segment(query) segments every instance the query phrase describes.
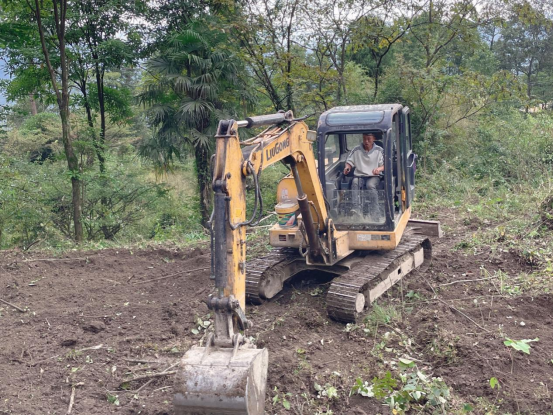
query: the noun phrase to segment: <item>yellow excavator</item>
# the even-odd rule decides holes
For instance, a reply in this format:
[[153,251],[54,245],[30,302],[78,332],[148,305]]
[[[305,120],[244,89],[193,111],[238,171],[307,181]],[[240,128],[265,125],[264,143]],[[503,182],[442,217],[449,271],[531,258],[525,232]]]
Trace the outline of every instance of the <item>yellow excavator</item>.
[[[335,107],[319,116],[317,131],[310,131],[303,119],[295,119],[291,111],[248,118],[242,121],[221,120],[217,129],[213,174],[214,207],[210,221],[213,277],[217,293],[207,298],[207,305],[214,314],[214,330],[206,338],[205,347],[192,347],[183,357],[176,375],[174,403],[175,414],[237,414],[260,415],[264,413],[268,360],[268,349],[256,349],[241,332],[252,326],[245,314],[246,301],[257,304],[273,297],[282,290],[284,282],[305,269],[335,274],[326,297],[328,316],[342,322],[354,322],[370,304],[411,271],[421,266],[431,255],[429,236],[441,236],[439,222],[410,220],[414,186],[416,156],[412,150],[409,108],[398,104]],[[263,203],[259,180],[263,169],[278,162],[286,163],[291,172],[278,183],[276,212],[280,220],[269,231],[270,244],[275,248],[267,255],[246,263],[246,227],[260,221]],[[372,178],[372,186],[367,188],[350,155],[352,151],[361,149],[363,136],[371,134],[372,148],[380,151],[384,171]],[[251,218],[246,218],[246,180],[249,176],[253,182],[254,204]],[[240,142],[239,128],[269,127],[255,137]]]

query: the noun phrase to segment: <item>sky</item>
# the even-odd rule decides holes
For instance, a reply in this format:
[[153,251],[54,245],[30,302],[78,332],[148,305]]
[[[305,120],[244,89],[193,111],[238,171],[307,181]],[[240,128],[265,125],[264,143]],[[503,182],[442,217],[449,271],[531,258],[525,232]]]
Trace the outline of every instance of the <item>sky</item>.
[[[8,76],[5,71],[4,63],[1,59],[0,62],[0,79],[8,79]],[[4,95],[2,91],[0,91],[0,105],[4,105],[6,104],[6,100]]]

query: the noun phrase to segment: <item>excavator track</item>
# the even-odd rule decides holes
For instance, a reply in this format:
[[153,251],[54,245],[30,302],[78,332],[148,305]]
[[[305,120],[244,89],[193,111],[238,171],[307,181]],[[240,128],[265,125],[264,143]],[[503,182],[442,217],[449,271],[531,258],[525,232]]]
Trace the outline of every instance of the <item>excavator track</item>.
[[248,261],[246,267],[246,298],[249,303],[260,305],[266,298],[261,292],[264,284],[268,277],[269,271],[273,278],[284,271],[285,266],[296,260],[303,259],[299,254],[297,249],[289,248],[273,248],[268,255]]
[[333,281],[327,294],[327,311],[329,316],[335,320],[347,323],[354,322],[362,314],[366,304],[369,305],[399,280],[412,271],[429,262],[431,255],[431,243],[427,236],[410,233],[404,235],[402,242],[393,251],[370,251],[361,256],[349,257],[332,266],[307,265],[304,258],[300,256],[296,248],[275,248],[268,255],[249,261],[246,266],[246,298],[249,303],[258,305],[271,298],[281,291],[285,281],[303,270],[318,270],[332,273],[337,276]]
[[422,235],[406,235],[397,248],[391,251],[373,251],[368,254],[350,270],[333,280],[327,294],[327,307],[328,315],[335,320],[347,323],[354,323],[362,313],[365,305],[373,302],[388,289],[405,275],[424,264],[428,264],[431,257],[431,244],[429,239]]
[[334,274],[338,276],[343,274],[351,268],[351,263],[356,261],[356,259],[343,260],[339,263],[332,266],[320,265],[310,265],[306,264],[305,258],[300,255],[297,249],[293,248],[275,248],[266,256],[249,261],[246,265],[246,299],[249,303],[259,305],[264,301],[272,298],[282,290],[284,283],[295,275],[306,270],[317,270],[328,273]]

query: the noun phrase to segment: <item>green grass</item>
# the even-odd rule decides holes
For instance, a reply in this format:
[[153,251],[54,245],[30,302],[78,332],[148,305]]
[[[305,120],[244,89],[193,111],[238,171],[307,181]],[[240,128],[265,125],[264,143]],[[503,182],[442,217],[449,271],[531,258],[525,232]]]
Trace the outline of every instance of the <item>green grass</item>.
[[540,216],[540,204],[553,193],[553,175],[542,177],[540,183],[493,186],[492,180],[475,182],[472,178],[461,177],[459,173],[451,170],[447,166],[431,175],[421,175],[417,185],[417,194],[413,209],[419,217],[438,220],[444,223],[446,232],[462,236],[453,248],[475,254],[489,248],[493,252],[508,252],[523,264],[534,268],[535,273],[552,275],[553,263],[553,233],[545,225]]
[[385,304],[381,305],[376,302],[371,305],[371,309],[369,313],[364,320],[365,323],[371,331],[375,330],[379,326],[395,323],[401,321],[402,317],[401,312],[394,304]]

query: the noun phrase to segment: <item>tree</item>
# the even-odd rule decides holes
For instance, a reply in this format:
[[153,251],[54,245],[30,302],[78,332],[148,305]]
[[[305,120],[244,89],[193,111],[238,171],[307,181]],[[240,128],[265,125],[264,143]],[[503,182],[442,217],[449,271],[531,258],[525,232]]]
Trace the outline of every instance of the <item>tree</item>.
[[159,168],[167,169],[175,158],[181,158],[187,151],[194,154],[200,198],[201,213],[204,223],[209,219],[210,211],[209,207],[211,194],[210,153],[218,120],[229,116],[238,104],[251,102],[251,98],[239,78],[240,63],[234,55],[226,50],[229,39],[221,29],[212,29],[200,24],[192,24],[172,37],[167,48],[147,62],[143,90],[138,97],[140,102],[147,107],[148,122],[155,128],[155,134],[148,140],[142,143],[140,151],[142,155],[152,160]]
[[526,93],[529,100],[535,98],[534,87],[538,85],[538,90],[542,93],[542,102],[546,102],[553,98],[553,94],[547,93],[547,89],[551,89],[553,85],[539,85],[539,80],[543,80],[547,84],[547,72],[552,73],[551,68],[553,64],[553,20],[546,15],[544,11],[526,1],[512,5],[510,16],[501,31],[501,37],[497,42],[495,50],[502,68],[511,71],[517,75],[525,76]]
[[[136,35],[126,16],[133,15],[136,9],[144,9],[144,5],[139,1],[129,3],[116,0],[84,0],[79,2],[75,20],[77,28],[74,28],[71,39],[76,62],[75,69],[76,77],[75,82],[83,95],[83,102],[87,112],[87,117],[89,125],[93,131],[93,142],[101,173],[105,172],[106,127],[108,107],[110,99],[109,95],[117,95],[117,91],[107,88],[104,81],[106,70],[117,70],[125,64],[134,64],[139,57],[138,53],[140,49]],[[94,131],[92,112],[92,107],[97,107],[100,118],[100,133],[97,141]],[[90,91],[88,85],[88,78],[91,73],[95,76],[95,99],[91,100]],[[126,41],[119,39],[124,33]]]
[[[55,93],[62,125],[62,140],[72,184],[72,207],[75,241],[79,244],[83,239],[83,228],[81,220],[81,213],[82,209],[80,169],[77,157],[73,148],[70,128],[69,89],[69,64],[66,46],[66,29],[68,5],[68,0],[52,0],[53,12],[53,21],[55,38],[46,39],[46,29],[43,23],[42,16],[46,11],[43,7],[43,3],[38,0],[34,1],[34,9],[30,6],[35,15],[43,53],[50,77],[52,86]],[[51,52],[48,44],[53,41],[55,45],[56,51],[59,55],[59,68],[61,73],[59,81],[57,72],[52,63]]]
[[375,2],[338,0],[332,0],[323,4],[317,3],[306,3],[303,8],[307,21],[307,26],[310,34],[307,47],[314,49],[316,54],[328,58],[337,74],[335,93],[335,99],[339,106],[349,93],[346,88],[345,73],[348,60],[348,52],[352,46],[354,31],[359,22],[379,5]]
[[[374,81],[373,100],[376,100],[378,94],[380,77],[383,73],[383,69],[385,58],[390,56],[390,52],[395,44],[400,41],[409,32],[413,20],[422,9],[416,8],[411,4],[404,3],[399,8],[397,3],[391,3],[385,2],[380,5],[376,11],[359,19],[355,24],[354,28],[351,51],[353,60],[367,67],[370,75]],[[405,14],[405,10],[412,11],[411,15]],[[365,55],[368,55],[369,59],[365,59]]]
[[474,0],[456,0],[452,2],[445,0],[429,0],[427,9],[425,4],[419,17],[413,20],[410,32],[410,37],[420,47],[412,52],[418,54],[425,68],[430,68],[442,59],[447,52],[449,46],[457,40],[461,40],[465,43],[479,41],[477,34],[473,29],[478,26],[478,15]]
[[28,108],[32,115],[36,115],[38,111],[37,106],[37,101],[55,103],[50,88],[50,76],[47,69],[42,63],[43,57],[38,34],[36,27],[34,15],[26,4],[15,2],[5,3],[0,21],[0,47],[3,52],[5,69],[11,74],[11,80],[3,82],[2,86],[5,91],[9,101],[26,101]]
[[300,26],[300,0],[286,0],[282,1],[262,0],[258,3],[246,3],[241,16],[233,21],[234,27],[233,34],[238,38],[245,53],[243,54],[256,81],[263,88],[275,111],[294,109],[294,84],[292,78],[292,73],[296,58],[293,52],[294,40]]

